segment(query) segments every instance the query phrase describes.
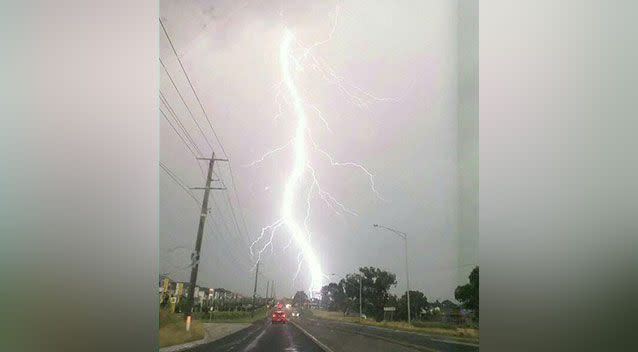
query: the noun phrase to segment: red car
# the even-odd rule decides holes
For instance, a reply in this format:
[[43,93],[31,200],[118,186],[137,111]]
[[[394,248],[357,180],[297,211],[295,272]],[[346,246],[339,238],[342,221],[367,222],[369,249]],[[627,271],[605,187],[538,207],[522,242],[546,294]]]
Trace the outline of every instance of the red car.
[[277,309],[273,311],[272,318],[272,323],[285,323],[287,322],[287,318],[285,313],[282,309],[282,305],[278,303]]

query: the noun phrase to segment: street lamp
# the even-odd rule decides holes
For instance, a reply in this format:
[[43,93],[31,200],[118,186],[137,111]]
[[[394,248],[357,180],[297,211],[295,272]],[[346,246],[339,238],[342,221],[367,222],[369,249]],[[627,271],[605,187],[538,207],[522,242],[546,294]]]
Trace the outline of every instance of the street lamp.
[[411,324],[410,300],[410,289],[409,280],[408,257],[407,234],[403,232],[377,224],[373,224],[373,227],[377,228],[381,228],[390,231],[394,233],[403,239],[405,244],[405,260],[407,291],[406,289],[407,302],[408,324],[412,325]]
[[359,275],[359,314],[359,320],[361,320],[363,315],[362,314],[362,275]]

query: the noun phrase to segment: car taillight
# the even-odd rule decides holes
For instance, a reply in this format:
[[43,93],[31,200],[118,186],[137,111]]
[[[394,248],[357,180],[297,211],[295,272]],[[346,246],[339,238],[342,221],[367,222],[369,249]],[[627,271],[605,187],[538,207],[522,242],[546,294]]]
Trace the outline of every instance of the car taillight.
[[276,318],[276,314],[273,314],[272,317],[275,318]]

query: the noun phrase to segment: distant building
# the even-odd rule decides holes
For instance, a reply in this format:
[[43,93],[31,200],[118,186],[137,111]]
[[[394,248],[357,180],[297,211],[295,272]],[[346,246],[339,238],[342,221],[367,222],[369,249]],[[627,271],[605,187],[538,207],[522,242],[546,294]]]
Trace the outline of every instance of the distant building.
[[[194,299],[195,309],[201,309],[213,306],[215,301],[223,305],[240,301],[245,297],[242,295],[223,288],[213,288],[201,286],[195,286],[194,295]],[[167,307],[171,304],[179,306],[180,302],[184,299],[188,297],[189,293],[190,282],[180,282],[174,281],[164,274],[159,279],[159,298],[161,307]]]
[[459,305],[449,300],[445,300],[442,302],[437,301],[435,302],[427,304],[426,308],[421,310],[421,317],[428,320],[439,321],[455,324],[465,324],[471,322],[466,310],[461,309]]
[[308,307],[314,309],[319,309],[321,301],[321,300],[317,298],[313,298],[308,301]]
[[223,288],[216,288],[214,289],[213,298],[215,300],[230,300],[234,298],[235,294],[232,292]]
[[174,281],[171,280],[168,276],[162,275],[160,276],[159,285],[159,291],[160,297],[169,296],[170,296],[172,292],[171,289],[174,288]]

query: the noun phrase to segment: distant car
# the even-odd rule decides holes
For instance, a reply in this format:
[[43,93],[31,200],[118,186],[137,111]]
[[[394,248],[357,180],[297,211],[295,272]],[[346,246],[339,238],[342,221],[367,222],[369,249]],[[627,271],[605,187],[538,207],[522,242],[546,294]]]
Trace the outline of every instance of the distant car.
[[272,323],[285,323],[287,322],[287,318],[285,312],[282,310],[278,309],[274,311],[273,310],[272,319]]
[[291,314],[292,317],[299,317],[300,314],[299,313],[297,310],[293,310]]

